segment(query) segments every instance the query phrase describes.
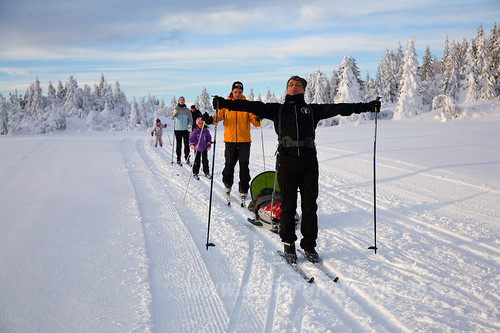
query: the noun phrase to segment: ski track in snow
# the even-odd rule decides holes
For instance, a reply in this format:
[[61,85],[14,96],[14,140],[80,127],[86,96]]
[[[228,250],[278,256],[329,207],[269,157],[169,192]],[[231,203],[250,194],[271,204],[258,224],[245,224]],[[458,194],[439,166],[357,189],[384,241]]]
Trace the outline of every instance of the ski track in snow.
[[148,166],[147,155],[140,144],[142,140],[134,144],[128,140],[123,142],[122,150],[133,186],[135,190],[145,235],[147,252],[151,263],[149,272],[152,297],[152,316],[154,329],[160,331],[192,331],[196,330],[211,331],[220,331],[226,326],[227,315],[221,300],[217,294],[208,273],[196,244],[181,218],[176,207],[172,204],[173,199],[160,183],[158,178]]

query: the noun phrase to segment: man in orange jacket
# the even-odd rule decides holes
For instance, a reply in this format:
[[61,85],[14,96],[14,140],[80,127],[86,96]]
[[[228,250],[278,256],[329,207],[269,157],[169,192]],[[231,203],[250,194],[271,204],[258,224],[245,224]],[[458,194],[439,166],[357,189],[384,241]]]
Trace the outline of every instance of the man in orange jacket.
[[[229,196],[234,180],[234,167],[239,160],[240,175],[239,188],[240,197],[244,201],[248,193],[250,179],[249,164],[251,139],[250,130],[250,122],[256,127],[260,126],[260,119],[256,116],[250,113],[242,112],[231,112],[227,109],[219,109],[217,116],[217,122],[223,121],[224,127],[225,157],[225,166],[222,173],[226,194]],[[230,100],[247,100],[243,94],[243,84],[237,81],[232,84],[232,90],[227,99]],[[212,124],[216,115],[210,116],[206,112],[202,118],[207,124]]]

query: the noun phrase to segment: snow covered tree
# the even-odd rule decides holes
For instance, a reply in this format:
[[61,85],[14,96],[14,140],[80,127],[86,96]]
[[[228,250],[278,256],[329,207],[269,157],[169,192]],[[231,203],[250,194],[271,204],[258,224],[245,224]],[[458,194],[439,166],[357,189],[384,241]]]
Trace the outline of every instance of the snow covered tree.
[[133,97],[131,104],[131,109],[128,121],[129,129],[132,130],[138,129],[141,126],[137,126],[141,124],[139,119],[138,108],[138,106],[135,97]]
[[475,59],[475,55],[472,41],[469,45],[464,63],[461,74],[462,78],[461,86],[463,89],[461,101],[474,101],[479,99],[481,92],[478,82],[477,65]]
[[210,96],[207,92],[206,87],[203,87],[200,97],[200,103],[199,108],[202,113],[206,112],[211,113],[212,111],[213,110],[211,101]]
[[314,97],[315,91],[314,92],[315,86],[314,88],[315,83],[313,74],[311,74],[310,73],[309,78],[307,81],[308,83],[305,89],[304,98],[306,103],[312,103]]
[[176,107],[178,103],[176,98],[175,95],[173,95],[171,101],[170,105],[171,111],[172,113],[172,110]]
[[444,74],[443,89],[444,94],[451,97],[455,101],[459,101],[460,87],[460,83],[461,79],[460,74],[460,67],[461,67],[458,47],[456,43],[453,41],[450,46],[445,59],[443,59],[445,70]]
[[419,66],[418,64],[416,52],[414,46],[415,36],[408,41],[402,68],[402,74],[399,91],[399,95],[394,116],[394,119],[400,119],[413,116],[421,113],[423,106],[421,94],[421,80],[418,71]]
[[71,117],[72,116],[77,116],[83,118],[81,107],[81,92],[77,85],[76,81],[71,74],[66,83],[66,93],[64,103],[64,107],[67,115]]
[[254,93],[252,88],[251,87],[247,96],[246,95],[247,100],[252,101],[254,101]]
[[379,96],[381,96],[383,101],[386,103],[395,103],[397,100],[398,92],[398,88],[399,82],[397,81],[399,76],[399,69],[396,61],[397,57],[395,56],[393,51],[389,52],[387,48],[384,56],[379,63],[379,64],[375,81],[375,86]]
[[7,103],[6,99],[2,96],[1,92],[0,95],[0,135],[4,135],[8,134],[8,111]]
[[115,85],[114,98],[113,96],[114,103],[114,107],[117,111],[121,118],[122,117],[126,117],[129,115],[130,109],[130,105],[126,97],[125,93],[121,90],[120,85],[118,81],[116,81]]
[[63,106],[57,105],[54,102],[51,106],[47,107],[47,115],[48,115],[46,123],[46,133],[52,133],[58,131],[62,131],[66,129],[67,125],[67,121],[66,112]]
[[8,133],[17,134],[18,128],[25,118],[29,117],[22,107],[18,94],[17,89],[15,89],[14,93],[9,93],[9,98],[7,103],[8,105],[8,124],[7,122]]
[[477,30],[476,45],[476,59],[478,70],[478,83],[481,89],[481,99],[489,100],[493,99],[496,95],[496,89],[493,74],[490,67],[485,36],[481,25],[480,24]]
[[54,103],[58,103],[57,93],[51,82],[52,81],[49,81],[48,88],[48,102],[50,105]]
[[433,58],[431,54],[429,44],[428,46],[427,44],[425,53],[422,60],[422,65],[420,68],[420,72],[421,80],[424,82],[430,82],[434,77],[432,62]]
[[500,93],[500,25],[497,26],[496,21],[493,26],[487,39],[487,51],[489,60],[490,68],[491,69],[495,84],[497,85],[497,91],[496,95],[498,96]]
[[26,102],[24,106],[26,110],[36,121],[40,122],[44,121],[44,111],[45,107],[44,98],[42,93],[42,89],[39,81],[37,76],[32,84],[31,84],[26,93],[24,102]]
[[339,84],[337,93],[335,97],[335,103],[353,103],[364,102],[364,96],[362,96],[363,82],[359,78],[359,70],[355,62],[355,59],[349,56],[345,56],[343,60],[339,69]]
[[330,98],[329,93],[329,89],[330,89],[328,80],[325,75],[321,72],[319,66],[316,72],[313,76],[314,95],[312,99],[312,103],[320,104],[329,103]]
[[329,89],[329,99],[328,97],[329,103],[333,103],[334,102],[336,93],[337,93],[339,81],[339,75],[337,70],[332,70]]
[[367,101],[371,101],[377,98],[378,96],[378,95],[375,89],[375,85],[373,80],[370,76],[368,72],[366,76],[365,91],[365,100]]
[[66,89],[65,88],[61,81],[59,79],[58,83],[58,86],[56,95],[59,101],[59,103],[64,103],[66,93]]
[[265,99],[264,97],[264,102],[267,103],[277,103],[278,100],[277,99],[275,95],[271,93],[269,86],[267,92]]
[[459,109],[451,97],[444,95],[438,95],[433,99],[432,106],[432,110],[441,109],[441,119],[444,123],[450,119],[455,119],[459,117],[461,113],[460,107]]

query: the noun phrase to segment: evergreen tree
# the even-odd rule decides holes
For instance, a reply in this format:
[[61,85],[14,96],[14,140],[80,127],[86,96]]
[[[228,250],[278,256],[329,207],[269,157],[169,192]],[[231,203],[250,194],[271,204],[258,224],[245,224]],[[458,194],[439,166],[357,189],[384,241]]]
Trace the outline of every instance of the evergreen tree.
[[419,66],[418,64],[416,52],[414,46],[414,42],[415,38],[413,37],[408,42],[405,54],[405,59],[403,63],[402,78],[399,87],[399,96],[395,112],[394,119],[400,119],[419,114],[423,108],[423,104],[421,94],[421,80],[418,71]]
[[0,95],[0,135],[4,135],[8,134],[8,111],[7,103],[6,99],[2,96],[1,92]]
[[496,95],[496,89],[492,72],[489,64],[486,43],[486,39],[481,25],[480,24],[477,30],[476,47],[476,59],[478,70],[478,83],[481,89],[481,99],[489,100],[493,99]]
[[116,81],[115,86],[114,97],[113,99],[115,104],[114,108],[117,109],[118,113],[121,117],[126,117],[129,115],[130,109],[130,105],[126,97],[125,93],[121,90],[120,85],[118,81]]
[[321,104],[325,103],[329,103],[330,99],[329,93],[329,89],[330,89],[328,80],[325,75],[321,72],[319,66],[314,76],[313,81],[314,79],[315,92],[313,96],[313,103]]
[[66,94],[66,90],[64,86],[60,80],[58,82],[58,86],[56,95],[58,100],[58,103],[64,103],[65,98]]
[[500,25],[497,26],[497,23],[495,22],[493,27],[491,30],[487,40],[487,49],[490,66],[494,80],[497,87],[497,91],[496,95],[498,96],[500,93]]
[[172,111],[175,107],[176,107],[178,103],[176,98],[175,95],[173,95],[171,101],[170,105],[171,109],[171,113]]
[[45,129],[47,133],[52,133],[58,131],[64,131],[67,126],[67,121],[66,112],[63,106],[57,105],[54,103],[49,107],[47,109],[47,113],[48,115],[46,123],[47,127]]
[[339,75],[337,70],[333,70],[332,73],[330,81],[329,92],[329,99],[328,97],[329,103],[334,103],[336,92],[337,94],[338,89],[339,79]]
[[78,87],[75,79],[70,75],[66,84],[66,93],[64,103],[64,107],[67,115],[71,117],[72,116],[77,116],[83,118],[81,110],[81,92]]
[[315,84],[314,75],[312,72],[309,76],[309,78],[307,81],[308,83],[305,90],[304,98],[306,103],[312,103],[315,93]]
[[427,44],[425,53],[422,60],[422,65],[420,69],[420,72],[421,80],[425,82],[429,82],[434,79],[434,75],[433,71],[432,62],[433,58],[430,51],[429,44],[428,46]]
[[254,101],[254,93],[252,88],[251,87],[247,96],[246,95],[247,100],[252,101]]
[[199,108],[202,113],[206,112],[211,113],[212,111],[213,110],[211,101],[210,96],[207,92],[206,87],[203,87],[200,98],[200,103]]
[[462,70],[462,83],[461,85],[464,89],[463,94],[463,100],[467,102],[470,101],[474,101],[479,99],[481,92],[478,82],[477,65],[475,59],[473,45],[471,41],[468,48],[465,61]]
[[131,105],[131,108],[129,117],[128,122],[130,131],[131,130],[137,130],[140,124],[138,110],[138,106],[135,97],[133,97]]
[[397,79],[400,75],[399,74],[399,69],[397,66],[396,57],[393,52],[386,49],[384,57],[379,64],[378,70],[375,83],[378,94],[387,103],[394,103],[397,101],[398,91],[398,84]]
[[51,104],[56,103],[58,102],[57,93],[51,82],[52,81],[49,81],[48,90],[48,103]]
[[89,116],[88,115],[91,111],[95,110],[95,105],[94,96],[95,96],[92,92],[90,87],[86,84],[85,84],[82,90],[82,103],[81,107],[82,111],[82,117],[86,117],[85,115]]
[[340,67],[339,72],[339,84],[337,94],[335,98],[335,103],[351,103],[364,102],[364,98],[362,95],[363,86],[363,82],[359,78],[359,71],[355,62],[355,59],[349,56],[345,56]]
[[444,59],[444,66],[445,70],[444,74],[443,89],[444,94],[450,97],[455,101],[459,101],[460,91],[460,83],[461,79],[460,74],[460,61],[458,47],[456,43],[452,41],[448,51],[446,59]]
[[366,76],[365,93],[365,100],[367,101],[371,101],[375,99],[378,97],[377,93],[375,89],[375,85],[373,80],[370,76],[368,72]]

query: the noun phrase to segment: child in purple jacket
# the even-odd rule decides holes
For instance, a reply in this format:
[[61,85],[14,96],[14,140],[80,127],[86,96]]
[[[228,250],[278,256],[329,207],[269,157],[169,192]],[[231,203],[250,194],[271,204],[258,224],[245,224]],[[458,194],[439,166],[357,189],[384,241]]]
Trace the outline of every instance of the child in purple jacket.
[[[189,143],[190,147],[194,150],[195,156],[193,167],[193,176],[195,179],[199,179],[198,175],[200,167],[200,158],[202,159],[203,167],[203,171],[206,177],[210,179],[209,169],[208,156],[208,151],[211,147],[211,135],[208,129],[208,127],[203,125],[203,119],[202,121],[201,117],[196,120],[196,126],[192,131],[189,138]],[[203,131],[201,130],[202,126],[203,126]]]

